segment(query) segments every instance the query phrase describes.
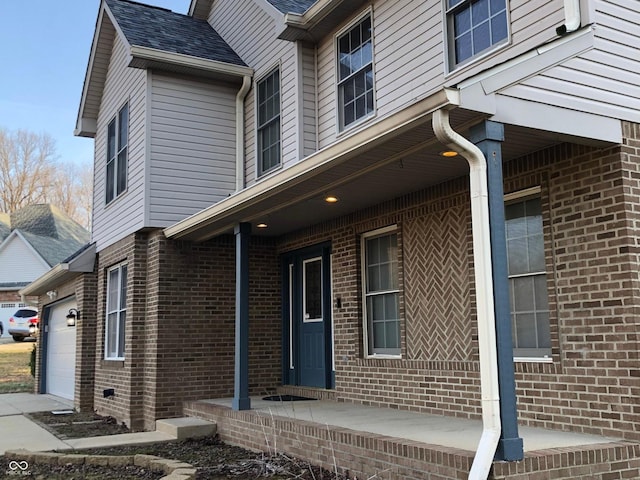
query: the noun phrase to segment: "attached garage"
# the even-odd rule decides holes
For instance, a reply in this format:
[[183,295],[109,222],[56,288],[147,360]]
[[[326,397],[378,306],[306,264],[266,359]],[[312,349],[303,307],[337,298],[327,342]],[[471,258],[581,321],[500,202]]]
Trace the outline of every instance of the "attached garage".
[[44,331],[45,343],[44,367],[45,392],[64,398],[74,400],[75,380],[76,346],[76,327],[67,326],[67,315],[72,308],[77,308],[75,297],[47,306],[45,333]]

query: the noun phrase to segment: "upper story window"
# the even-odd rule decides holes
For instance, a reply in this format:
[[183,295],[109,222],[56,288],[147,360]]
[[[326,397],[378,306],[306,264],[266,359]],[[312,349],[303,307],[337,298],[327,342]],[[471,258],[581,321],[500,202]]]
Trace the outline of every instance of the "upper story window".
[[127,265],[123,264],[113,268],[108,271],[107,283],[106,306],[105,341],[105,359],[114,360],[120,360],[124,359],[125,351],[125,336],[126,314],[127,290]]
[[394,227],[368,232],[362,237],[363,249],[363,282],[365,323],[367,355],[390,355],[397,356],[401,355],[399,300],[399,280],[397,234]]
[[107,155],[106,178],[106,202],[107,204],[126,190],[127,186],[128,140],[128,124],[129,117],[128,104],[125,104],[108,125],[107,138]]
[[542,213],[540,197],[527,197],[507,202],[505,209],[507,254],[511,304],[512,331],[514,350],[514,357],[547,357],[551,355],[550,320],[545,262]]
[[454,67],[481,53],[495,45],[506,41],[508,37],[508,30],[506,0],[447,0],[447,17],[449,52],[450,68]]
[[276,69],[266,77],[259,82],[257,86],[257,95],[258,125],[257,129],[258,147],[258,176],[262,175],[279,166],[281,162],[281,137],[280,114],[280,70]]
[[374,88],[372,32],[371,15],[369,14],[337,39],[338,61],[338,95],[339,129],[342,130],[357,121],[370,115],[374,112]]

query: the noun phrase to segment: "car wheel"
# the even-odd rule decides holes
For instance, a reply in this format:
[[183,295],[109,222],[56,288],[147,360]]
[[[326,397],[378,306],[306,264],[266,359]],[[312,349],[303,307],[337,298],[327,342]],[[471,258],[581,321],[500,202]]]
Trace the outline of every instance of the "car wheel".
[[14,341],[18,342],[22,342],[23,341],[25,337],[14,335],[12,336]]

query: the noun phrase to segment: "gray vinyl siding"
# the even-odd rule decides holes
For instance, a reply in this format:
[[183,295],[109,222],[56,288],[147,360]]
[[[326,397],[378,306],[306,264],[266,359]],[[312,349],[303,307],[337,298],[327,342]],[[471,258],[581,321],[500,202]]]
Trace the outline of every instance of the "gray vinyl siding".
[[315,48],[303,47],[300,48],[301,58],[300,62],[301,66],[301,93],[302,101],[301,105],[302,125],[302,158],[312,154],[317,150],[317,113],[316,90],[316,75]]
[[612,118],[640,122],[640,57],[636,48],[640,43],[640,12],[638,0],[600,0],[595,3],[595,36],[593,48],[561,64],[551,68],[514,86],[501,90],[500,95],[557,106]]
[[[378,0],[373,3],[374,59],[376,102],[376,118],[386,116],[411,103],[428,96],[441,89],[443,85],[454,86],[463,80],[556,38],[555,28],[563,23],[564,17],[561,0],[513,0],[509,1],[511,43],[503,48],[499,48],[483,57],[451,72],[447,70],[443,4],[442,0],[429,0],[422,2],[391,2]],[[338,137],[336,126],[335,35],[330,35],[318,45],[318,122],[319,148],[323,148],[335,141]],[[345,22],[335,32],[349,25],[354,18],[365,10],[363,9]]]
[[150,129],[150,172],[148,201],[149,217],[147,226],[164,227],[179,221],[221,200],[234,191],[235,185],[235,104],[236,88],[183,77],[166,75],[153,72],[151,76]]
[[[117,34],[113,44],[111,58],[106,77],[97,123],[97,131],[95,139],[94,182],[94,201],[92,231],[92,237],[96,244],[98,251],[143,227],[144,223],[144,168],[146,132],[145,128],[146,92],[146,71],[127,67],[125,46]],[[108,124],[127,101],[129,102],[128,166],[127,181],[127,190],[115,199],[105,206],[106,148]]]
[[[276,22],[257,1],[220,0],[215,2],[209,15],[208,21],[245,62],[255,70],[253,87],[247,96],[245,102],[245,182],[247,186],[256,182],[256,161],[255,88],[256,82],[278,65],[281,69],[281,108],[282,130],[282,162],[285,167],[298,161],[298,125],[296,44],[276,39]],[[237,28],[240,20],[243,24],[243,28]]]

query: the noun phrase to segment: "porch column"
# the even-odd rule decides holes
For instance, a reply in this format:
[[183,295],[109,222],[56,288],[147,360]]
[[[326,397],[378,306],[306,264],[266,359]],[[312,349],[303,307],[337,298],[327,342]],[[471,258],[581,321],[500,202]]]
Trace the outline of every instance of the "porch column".
[[232,403],[233,410],[247,410],[251,409],[249,394],[249,355],[248,351],[249,347],[249,266],[248,249],[251,230],[251,225],[247,223],[239,223],[234,229],[236,248],[236,260],[235,325],[235,360],[234,397]]
[[500,406],[502,430],[496,453],[496,459],[508,461],[523,460],[523,442],[518,433],[513,356],[508,274],[505,231],[504,198],[501,147],[501,143],[504,139],[504,128],[501,123],[486,121],[471,128],[469,138],[483,153],[487,162],[487,170],[489,213],[495,315]]

